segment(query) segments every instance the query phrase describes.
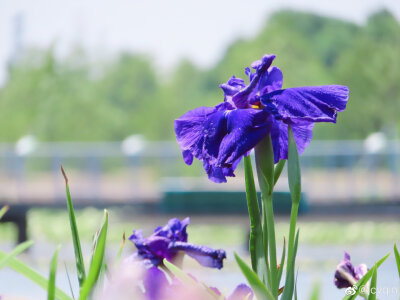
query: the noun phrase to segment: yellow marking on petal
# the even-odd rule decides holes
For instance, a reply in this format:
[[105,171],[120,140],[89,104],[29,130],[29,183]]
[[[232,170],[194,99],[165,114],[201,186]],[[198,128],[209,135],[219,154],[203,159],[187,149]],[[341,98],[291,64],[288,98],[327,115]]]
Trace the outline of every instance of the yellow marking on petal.
[[251,105],[251,107],[255,109],[259,109],[261,107],[258,105]]

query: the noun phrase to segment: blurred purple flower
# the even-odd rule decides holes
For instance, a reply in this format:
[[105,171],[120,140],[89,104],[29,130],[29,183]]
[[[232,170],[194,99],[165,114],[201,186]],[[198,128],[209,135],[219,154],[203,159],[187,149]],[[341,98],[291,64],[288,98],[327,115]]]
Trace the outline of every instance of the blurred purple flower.
[[225,251],[221,249],[216,250],[208,247],[196,245],[187,242],[188,238],[186,228],[190,222],[189,217],[181,221],[173,217],[164,227],[158,227],[155,229],[153,234],[146,238],[143,238],[142,232],[138,230],[134,230],[133,233],[129,239],[134,243],[138,251],[130,258],[134,260],[143,260],[148,267],[161,265],[164,258],[170,261],[176,259],[179,253],[184,253],[190,256],[199,262],[202,266],[220,269],[223,267],[223,261],[226,257]]
[[208,175],[209,179],[217,183],[226,182],[226,176],[234,176],[234,171],[243,155],[248,155],[249,151],[259,143],[267,134],[271,134],[273,146],[275,163],[282,159],[287,159],[288,151],[288,125],[291,125],[299,153],[303,152],[312,139],[312,130],[315,122],[336,122],[337,112],[345,109],[348,98],[348,90],[347,86],[333,85],[282,89],[283,76],[280,69],[271,65],[276,55],[265,55],[262,59],[251,64],[254,74],[250,68],[246,68],[245,73],[249,78],[249,85],[245,84],[244,80],[234,76],[226,83],[220,85],[224,93],[224,101],[214,107],[200,107],[188,112],[176,120],[174,125],[177,141],[180,145],[185,163],[191,165],[194,157],[203,162],[203,166]]
[[334,278],[334,283],[339,289],[343,288],[347,288],[352,286],[358,282],[368,271],[368,267],[364,264],[360,264],[360,265],[356,267],[351,263],[350,256],[347,252],[344,252],[344,258],[337,266]]

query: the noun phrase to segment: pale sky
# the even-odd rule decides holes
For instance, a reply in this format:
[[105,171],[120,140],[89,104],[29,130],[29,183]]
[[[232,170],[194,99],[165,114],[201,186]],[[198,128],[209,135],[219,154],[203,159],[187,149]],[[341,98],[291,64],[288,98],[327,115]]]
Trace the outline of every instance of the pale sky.
[[0,82],[4,80],[6,63],[12,53],[14,41],[13,32],[13,21],[18,14],[23,15],[24,25],[22,40],[24,46],[47,47],[54,42],[59,56],[69,51],[73,45],[81,44],[90,54],[104,56],[124,50],[146,53],[155,59],[155,65],[167,70],[183,57],[189,58],[200,67],[207,67],[215,63],[221,57],[228,46],[239,37],[245,38],[256,35],[264,24],[268,15],[280,9],[287,8],[308,11],[362,23],[370,13],[380,8],[389,8],[400,20],[400,0],[268,0],[204,0],[200,1],[184,0],[115,0],[111,1],[93,0],[8,0],[0,0]]

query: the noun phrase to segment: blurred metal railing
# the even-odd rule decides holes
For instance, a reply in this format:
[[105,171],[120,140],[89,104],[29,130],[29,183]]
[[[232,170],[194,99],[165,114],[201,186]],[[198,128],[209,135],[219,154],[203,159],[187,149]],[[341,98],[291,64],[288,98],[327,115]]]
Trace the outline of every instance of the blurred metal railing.
[[[60,164],[63,164],[68,173],[75,202],[88,203],[114,202],[121,203],[140,201],[156,201],[161,197],[162,189],[240,190],[244,190],[242,167],[237,170],[237,177],[229,180],[228,184],[219,185],[210,183],[201,169],[201,163],[195,163],[191,168],[184,165],[178,145],[174,142],[166,141],[152,142],[143,140],[138,137],[132,137],[122,142],[76,142],[38,143],[28,139],[16,144],[0,144],[0,202],[53,204],[64,200],[64,184],[60,171]],[[397,201],[400,197],[399,165],[400,145],[397,141],[388,141],[378,147],[371,146],[362,141],[313,141],[301,158],[303,181],[303,188],[311,202],[344,201]],[[287,190],[287,180],[282,179],[276,189]]]

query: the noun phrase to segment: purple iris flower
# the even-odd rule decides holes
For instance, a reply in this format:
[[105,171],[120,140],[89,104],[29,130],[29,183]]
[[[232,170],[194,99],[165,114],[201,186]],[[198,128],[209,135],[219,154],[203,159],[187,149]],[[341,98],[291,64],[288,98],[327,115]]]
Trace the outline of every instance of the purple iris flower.
[[347,288],[352,286],[358,282],[368,271],[368,267],[364,264],[360,264],[360,265],[356,267],[351,263],[350,256],[346,251],[344,254],[344,258],[337,266],[334,278],[334,283],[339,289],[343,288]]
[[337,112],[345,109],[347,103],[349,90],[346,86],[336,85],[305,87],[282,89],[283,74],[279,68],[271,65],[276,55],[265,55],[261,60],[254,62],[251,66],[254,72],[250,68],[246,68],[245,73],[249,78],[249,85],[243,80],[234,76],[226,83],[220,85],[224,93],[224,101],[214,107],[200,107],[188,112],[176,120],[174,125],[177,141],[180,145],[185,163],[191,165],[194,157],[203,162],[203,166],[208,175],[209,179],[217,183],[226,182],[226,176],[234,176],[234,171],[243,156],[248,154],[267,134],[271,134],[273,146],[275,163],[282,159],[287,159],[288,153],[288,125],[291,125],[300,155],[311,141],[314,122],[336,122]]
[[188,236],[186,229],[190,222],[189,217],[181,221],[173,217],[164,227],[158,227],[155,229],[153,234],[146,238],[144,238],[141,231],[135,229],[129,239],[134,243],[138,251],[131,257],[135,260],[143,260],[148,267],[161,265],[164,259],[171,261],[177,258],[178,254],[181,252],[190,256],[199,262],[202,266],[220,269],[223,267],[223,261],[226,257],[226,252],[221,249],[216,250],[208,247],[196,245],[187,242]]

